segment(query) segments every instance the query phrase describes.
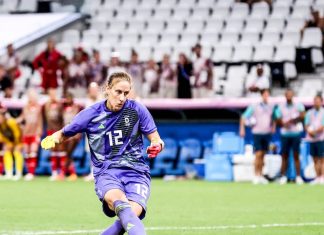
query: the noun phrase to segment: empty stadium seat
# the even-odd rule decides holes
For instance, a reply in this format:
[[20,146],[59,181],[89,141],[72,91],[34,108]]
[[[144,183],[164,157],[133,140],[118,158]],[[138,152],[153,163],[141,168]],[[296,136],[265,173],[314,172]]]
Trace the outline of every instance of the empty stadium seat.
[[153,18],[157,20],[164,20],[170,18],[172,10],[171,8],[164,8],[162,9],[155,9],[154,13]]
[[280,32],[278,33],[282,32],[285,25],[285,19],[281,18],[272,18],[267,21],[267,25],[265,29],[265,32]]
[[268,17],[270,11],[269,9],[269,5],[265,2],[256,2],[258,3],[253,3],[252,8],[252,13],[251,11],[250,17],[256,19],[260,19],[258,20],[264,19]]
[[152,170],[151,168],[151,173],[153,171],[157,173],[164,174],[164,173],[167,169],[171,170],[176,163],[178,150],[178,145],[176,140],[171,138],[164,138],[165,146],[163,150],[154,161],[153,166]]
[[92,29],[88,29],[90,30],[84,30],[82,33],[82,42],[87,43],[89,43],[93,45],[97,44],[100,40],[100,35],[98,30]]
[[209,46],[213,46],[218,42],[219,36],[218,34],[214,33],[205,33],[201,35],[200,44],[202,44],[204,47]]
[[171,46],[165,45],[163,46],[159,44],[159,45],[154,47],[153,55],[152,56],[154,60],[158,62],[162,61],[163,57],[165,54],[170,55],[171,53],[171,48],[172,50]]
[[245,46],[240,45],[236,45],[238,46],[234,47],[234,53],[232,58],[232,62],[236,63],[239,62],[248,62],[252,60],[253,51],[253,47],[249,45],[243,45]]
[[264,21],[260,19],[250,18],[249,17],[246,21],[246,25],[244,29],[244,32],[254,32],[259,33],[263,31],[264,27]]
[[152,16],[153,12],[151,7],[142,7],[144,8],[140,8],[136,9],[136,10],[135,14],[134,19],[141,20],[146,20]]
[[225,34],[226,33],[233,32],[241,32],[243,30],[244,26],[244,21],[240,20],[242,19],[231,18],[226,21],[226,25],[224,29]]
[[[221,20],[227,19],[227,18],[229,15],[229,10],[230,8],[226,6],[218,6],[213,8],[212,13],[210,18],[212,19],[216,19]],[[225,2],[227,1],[222,1]]]
[[239,2],[235,2],[232,7],[232,10],[230,16],[233,19],[246,19],[249,14],[249,5],[247,3]]
[[191,32],[193,33],[189,32],[187,33],[183,33],[181,36],[181,40],[179,41],[179,45],[182,46],[191,46],[195,45],[198,41],[199,35],[197,33]]
[[292,45],[296,47],[298,47],[300,45],[301,37],[301,33],[299,32],[284,32],[282,37],[281,44]]
[[222,133],[215,133],[213,136],[213,153],[226,154],[242,153],[244,148],[244,140],[234,132],[224,132]]
[[280,44],[276,46],[276,52],[273,60],[276,62],[284,62],[288,61],[290,62],[294,62],[296,58],[296,51],[295,46],[291,45]]
[[37,0],[20,0],[20,1],[17,8],[18,12],[19,11],[36,12],[37,8]]
[[200,141],[197,139],[191,138],[180,141],[179,140],[180,149],[179,156],[179,160],[177,164],[175,169],[168,169],[164,172],[168,175],[184,175],[189,168],[193,168],[193,160],[199,158],[201,158],[200,157],[202,153],[202,147]]
[[106,18],[105,18],[101,16],[102,17],[97,17],[92,19],[90,23],[91,25],[91,29],[100,30],[98,31],[103,31],[107,29],[107,24],[108,26],[107,22]]
[[290,6],[284,6],[276,5],[274,6],[273,7],[272,12],[270,16],[270,18],[279,18],[284,19],[288,17],[290,13]]
[[252,61],[257,62],[271,62],[273,59],[274,51],[274,47],[271,45],[256,45],[255,48],[255,53],[254,53]]
[[80,41],[80,32],[78,30],[70,29],[71,30],[67,30],[63,32],[62,39],[63,42],[68,42],[75,45],[79,43]]
[[301,43],[301,47],[305,48],[310,47],[322,47],[322,33],[320,28],[317,28],[313,27],[311,28],[306,28],[304,31]]
[[221,38],[219,43],[223,45],[233,45],[237,44],[237,43],[239,39],[239,32],[224,32],[221,34]]
[[190,19],[199,20],[204,20],[209,18],[210,14],[210,6],[205,6],[207,7],[203,7],[193,8],[193,11],[191,16]]
[[145,32],[148,33],[156,33],[156,34],[164,31],[165,26],[165,22],[162,20],[151,20],[146,24],[148,24]]
[[194,33],[197,34],[197,32],[202,32],[204,28],[205,24],[203,20],[193,20],[189,19],[191,20],[187,20],[186,27],[184,32],[190,33]]
[[183,31],[184,27],[184,21],[180,20],[171,20],[167,21],[167,28],[165,29],[165,33],[181,33]]
[[206,24],[204,31],[204,33],[219,33],[223,30],[224,24],[223,20],[217,19],[211,19],[207,21]]
[[191,13],[191,12],[190,8],[184,7],[186,8],[182,7],[177,8],[173,9],[173,19],[176,20],[184,20],[188,19]]
[[233,49],[231,45],[221,45],[219,44],[215,46],[213,55],[212,60],[217,63],[228,62],[230,62],[232,57],[233,51]]

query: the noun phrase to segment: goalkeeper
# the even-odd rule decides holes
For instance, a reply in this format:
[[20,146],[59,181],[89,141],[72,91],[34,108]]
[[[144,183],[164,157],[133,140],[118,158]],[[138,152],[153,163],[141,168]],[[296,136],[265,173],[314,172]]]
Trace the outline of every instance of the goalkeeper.
[[102,202],[104,213],[110,217],[118,216],[118,219],[112,225],[102,232],[102,235],[120,235],[126,232],[130,235],[146,235],[142,221],[145,215],[147,202],[150,195],[150,176],[149,167],[142,154],[143,144],[143,134],[151,141],[151,145],[147,148],[148,158],[155,158],[163,148],[164,144],[159,135],[153,119],[146,107],[136,101],[128,99],[132,83],[130,75],[124,72],[117,72],[110,75],[108,78],[105,90],[107,94],[107,100],[95,104],[83,110],[76,115],[72,122],[53,134],[45,138],[41,144],[43,149],[50,149],[67,139],[81,132],[85,132],[88,136],[92,163],[94,168],[95,186],[95,190],[97,195]]

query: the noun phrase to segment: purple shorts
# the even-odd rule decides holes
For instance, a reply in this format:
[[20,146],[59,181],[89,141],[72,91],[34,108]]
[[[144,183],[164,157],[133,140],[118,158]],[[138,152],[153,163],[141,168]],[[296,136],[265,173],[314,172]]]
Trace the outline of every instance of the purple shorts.
[[98,197],[103,204],[103,210],[106,215],[110,217],[114,217],[116,215],[114,211],[110,210],[107,203],[104,201],[104,197],[107,192],[112,189],[119,189],[124,192],[128,200],[133,201],[137,203],[143,207],[143,211],[139,218],[142,219],[145,217],[146,211],[146,206],[148,199],[150,195],[150,177],[149,173],[141,173],[133,169],[129,168],[112,168],[101,174],[95,177],[95,190]]

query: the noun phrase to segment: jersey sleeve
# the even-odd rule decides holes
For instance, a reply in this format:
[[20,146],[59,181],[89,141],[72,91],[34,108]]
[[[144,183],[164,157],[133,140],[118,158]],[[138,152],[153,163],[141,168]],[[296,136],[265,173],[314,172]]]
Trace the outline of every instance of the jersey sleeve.
[[281,110],[279,106],[276,106],[274,110],[274,119],[278,119],[282,118],[282,114]]
[[305,116],[304,122],[305,126],[309,125],[310,123],[310,111],[308,111]]
[[247,119],[251,117],[253,115],[254,111],[253,106],[249,106],[245,111],[242,116],[243,118]]
[[95,111],[93,108],[89,108],[81,111],[72,119],[71,123],[70,123],[63,128],[63,135],[66,136],[73,136],[78,133],[86,132],[88,124],[94,116],[95,115]]
[[301,103],[299,103],[298,106],[298,111],[300,112],[304,112],[305,110],[305,106]]
[[148,110],[145,106],[139,103],[136,104],[138,104],[139,112],[139,127],[141,131],[144,135],[147,135],[155,131],[157,128],[154,121],[152,116]]

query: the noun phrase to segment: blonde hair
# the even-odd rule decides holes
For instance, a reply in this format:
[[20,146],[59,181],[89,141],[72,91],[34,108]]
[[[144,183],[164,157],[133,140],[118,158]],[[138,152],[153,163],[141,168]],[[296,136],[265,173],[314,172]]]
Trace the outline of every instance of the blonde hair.
[[113,73],[108,77],[107,82],[107,87],[110,88],[115,84],[118,82],[122,81],[126,81],[130,83],[131,85],[132,83],[132,79],[130,75],[128,73],[124,72],[115,72]]

